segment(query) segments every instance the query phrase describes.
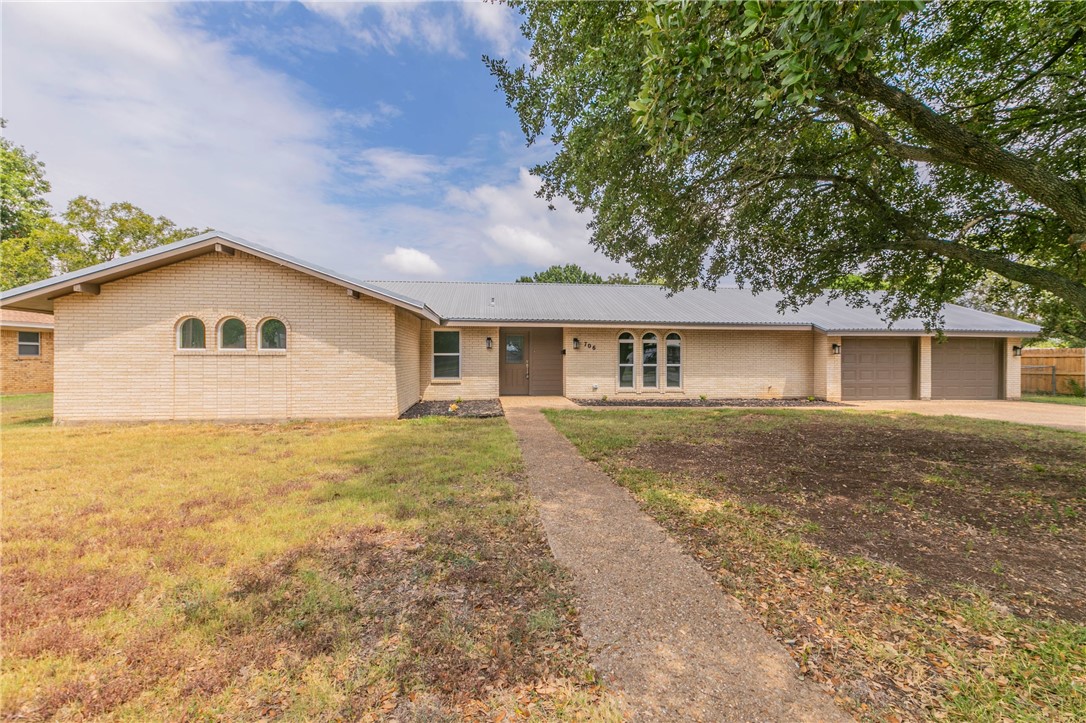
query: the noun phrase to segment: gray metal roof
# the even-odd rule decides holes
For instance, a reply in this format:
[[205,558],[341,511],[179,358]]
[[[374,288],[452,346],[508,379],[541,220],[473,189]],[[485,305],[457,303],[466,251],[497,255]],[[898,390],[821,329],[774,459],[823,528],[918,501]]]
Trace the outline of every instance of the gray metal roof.
[[[871,307],[853,308],[841,300],[822,300],[796,311],[777,312],[780,293],[768,292],[758,294],[732,287],[709,290],[690,290],[671,295],[656,286],[633,285],[531,284],[486,282],[362,281],[221,232],[214,231],[0,293],[0,304],[8,308],[51,312],[53,297],[71,292],[74,283],[103,283],[207,252],[218,243],[268,259],[409,309],[433,321],[443,323],[526,323],[735,327],[813,327],[829,332],[925,332],[920,319],[902,319],[889,328]],[[1040,332],[1038,326],[955,305],[944,308],[944,330],[953,333],[986,333],[1030,336]]]
[[[423,302],[450,323],[467,322],[595,324],[643,326],[650,325],[699,326],[810,326],[828,332],[925,332],[921,319],[901,319],[890,328],[871,307],[852,308],[843,300],[822,299],[797,311],[779,312],[776,306],[783,296],[776,292],[755,293],[734,287],[721,287],[714,291],[703,289],[682,291],[669,297],[666,290],[654,286],[629,285],[398,281],[378,281],[371,284]],[[944,310],[945,332],[981,332],[1032,335],[1041,331],[1038,326],[956,305],[947,305]]]

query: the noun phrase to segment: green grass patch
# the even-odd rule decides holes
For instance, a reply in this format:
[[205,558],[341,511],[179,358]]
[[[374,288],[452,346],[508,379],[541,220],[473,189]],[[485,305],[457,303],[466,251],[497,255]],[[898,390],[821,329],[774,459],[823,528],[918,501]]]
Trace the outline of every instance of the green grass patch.
[[1021,400],[1029,402],[1070,405],[1079,406],[1086,406],[1086,397],[1073,396],[1069,395],[1022,395]]
[[529,702],[537,719],[619,719],[617,706],[595,679],[578,633],[568,582],[553,562],[519,477],[522,465],[514,435],[503,420],[430,419],[407,422],[286,423],[277,425],[143,425],[54,427],[42,423],[47,396],[5,398],[3,431],[4,589],[0,711],[6,717],[143,720],[288,718],[298,720],[443,720],[513,716]]
[[[858,718],[866,720],[937,718],[955,720],[1073,720],[1086,711],[1086,625],[1057,618],[1016,616],[979,587],[958,584],[951,590],[934,587],[921,576],[868,556],[827,549],[818,542],[839,532],[801,516],[802,501],[819,502],[823,495],[804,489],[790,509],[742,498],[737,480],[760,479],[761,488],[777,495],[778,478],[745,467],[729,468],[736,442],[775,433],[783,440],[779,455],[789,466],[785,471],[799,480],[820,463],[787,446],[787,440],[813,433],[814,425],[829,424],[847,438],[869,445],[874,433],[901,433],[901,439],[945,441],[960,445],[947,461],[892,447],[884,463],[859,471],[875,478],[877,491],[856,507],[845,505],[857,535],[870,534],[883,549],[904,543],[883,536],[892,517],[903,515],[924,525],[936,524],[939,510],[928,505],[928,495],[978,496],[994,505],[1019,505],[1064,523],[1081,500],[1065,499],[1068,515],[1046,509],[1052,491],[1041,486],[1005,489],[973,475],[993,463],[983,450],[1014,447],[1041,451],[1000,462],[1023,473],[1027,482],[1043,475],[1074,476],[1086,469],[1066,451],[1086,439],[1072,432],[966,418],[803,410],[747,410],[579,411],[548,412],[548,417],[580,450],[631,491],[644,507],[787,647],[803,673],[829,686]],[[670,451],[677,460],[689,444],[712,445],[721,467],[688,467],[670,473],[655,456]],[[897,476],[893,485],[883,478],[892,463],[916,472],[910,487]],[[1009,573],[1001,559],[982,563],[988,572],[1004,580]],[[823,479],[833,480],[844,461],[818,466]],[[1045,450],[1062,450],[1060,459],[1045,457]],[[968,460],[974,439],[979,459]],[[838,490],[829,505],[842,505]],[[973,558],[971,543],[962,555]]]

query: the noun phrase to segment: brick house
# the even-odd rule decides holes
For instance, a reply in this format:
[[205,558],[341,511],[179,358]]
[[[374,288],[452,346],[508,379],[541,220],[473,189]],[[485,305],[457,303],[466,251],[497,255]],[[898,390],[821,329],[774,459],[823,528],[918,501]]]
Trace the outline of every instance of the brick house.
[[832,400],[898,398],[1018,398],[1021,339],[1038,333],[1036,326],[957,306],[945,308],[945,340],[937,343],[918,320],[902,320],[889,330],[871,308],[854,309],[839,301],[823,301],[796,311],[778,312],[776,296],[729,288],[687,291],[671,296],[651,286],[565,285],[456,282],[363,282],[227,235],[213,232],[2,293],[0,301],[5,308],[52,313],[55,319],[55,418],[59,421],[177,419],[262,419],[396,416],[419,400],[490,399],[502,395],[563,395],[574,398],[733,397],[816,397]]
[[14,394],[45,393],[53,391],[53,318],[51,314],[5,309],[0,310],[0,394]]

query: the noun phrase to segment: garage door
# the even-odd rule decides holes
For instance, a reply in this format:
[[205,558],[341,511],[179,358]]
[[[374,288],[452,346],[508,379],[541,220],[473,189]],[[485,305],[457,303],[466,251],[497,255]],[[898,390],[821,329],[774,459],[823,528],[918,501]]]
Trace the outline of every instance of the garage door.
[[915,340],[911,338],[860,338],[843,338],[841,359],[842,398],[847,400],[894,399],[914,399],[915,361],[916,353]]
[[996,399],[1000,398],[1001,358],[1001,340],[977,338],[950,338],[942,343],[932,342],[932,399]]

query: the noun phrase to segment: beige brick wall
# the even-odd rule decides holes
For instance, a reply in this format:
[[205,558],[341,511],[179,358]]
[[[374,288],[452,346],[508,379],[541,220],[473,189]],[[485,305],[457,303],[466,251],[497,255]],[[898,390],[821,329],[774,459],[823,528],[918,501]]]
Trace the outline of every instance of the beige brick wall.
[[831,401],[841,401],[841,355],[833,355],[833,344],[841,345],[841,336],[829,336],[820,332],[813,332],[812,337],[812,396]]
[[[100,296],[74,294],[56,299],[55,418],[60,422],[91,420],[321,418],[397,415],[401,403],[396,390],[396,308],[370,298],[351,299],[342,287],[240,252],[233,256],[210,254],[102,285]],[[246,351],[217,351],[217,323],[232,315],[244,320],[247,330]],[[283,320],[287,327],[287,351],[257,350],[257,324],[270,316]],[[203,320],[208,348],[202,351],[177,351],[176,328],[188,315]]]
[[19,357],[18,352],[18,329],[0,329],[0,394],[16,394],[45,393],[53,391],[54,344],[52,330],[34,330],[40,332],[40,357]]
[[[490,399],[499,397],[498,356],[498,327],[438,327],[424,320],[421,325],[419,377],[423,400]],[[433,361],[433,331],[436,327],[442,330],[455,330],[461,332],[461,380],[436,380],[432,379]],[[493,340],[492,349],[486,349],[485,341],[488,336]]]
[[1021,395],[1021,373],[1022,357],[1014,356],[1013,347],[1022,345],[1023,340],[1019,338],[1007,338],[1004,344],[1004,397],[1009,400],[1020,399]]
[[919,340],[918,387],[918,395],[921,400],[930,400],[932,391],[932,347],[933,339],[929,336],[921,336]]
[[[655,390],[617,389],[618,335],[625,330],[635,335],[635,361],[640,361],[640,339],[646,331],[655,331],[661,345],[661,361],[663,361],[663,341],[671,329],[660,327],[622,329],[566,328],[564,334],[566,381],[566,396],[574,398],[622,397],[633,396],[655,397],[673,395],[696,397],[703,395],[712,398],[758,398],[805,397],[815,394],[814,333],[809,331],[678,330],[682,338],[683,386],[679,391],[662,388]],[[640,367],[635,364],[635,383],[641,382]],[[581,341],[581,348],[574,351],[572,343],[574,336]],[[661,385],[664,377],[662,364],[660,370]]]
[[420,349],[421,319],[402,309],[397,309],[395,318],[396,330],[396,374],[398,411],[402,413],[420,400],[420,373],[421,354]]

